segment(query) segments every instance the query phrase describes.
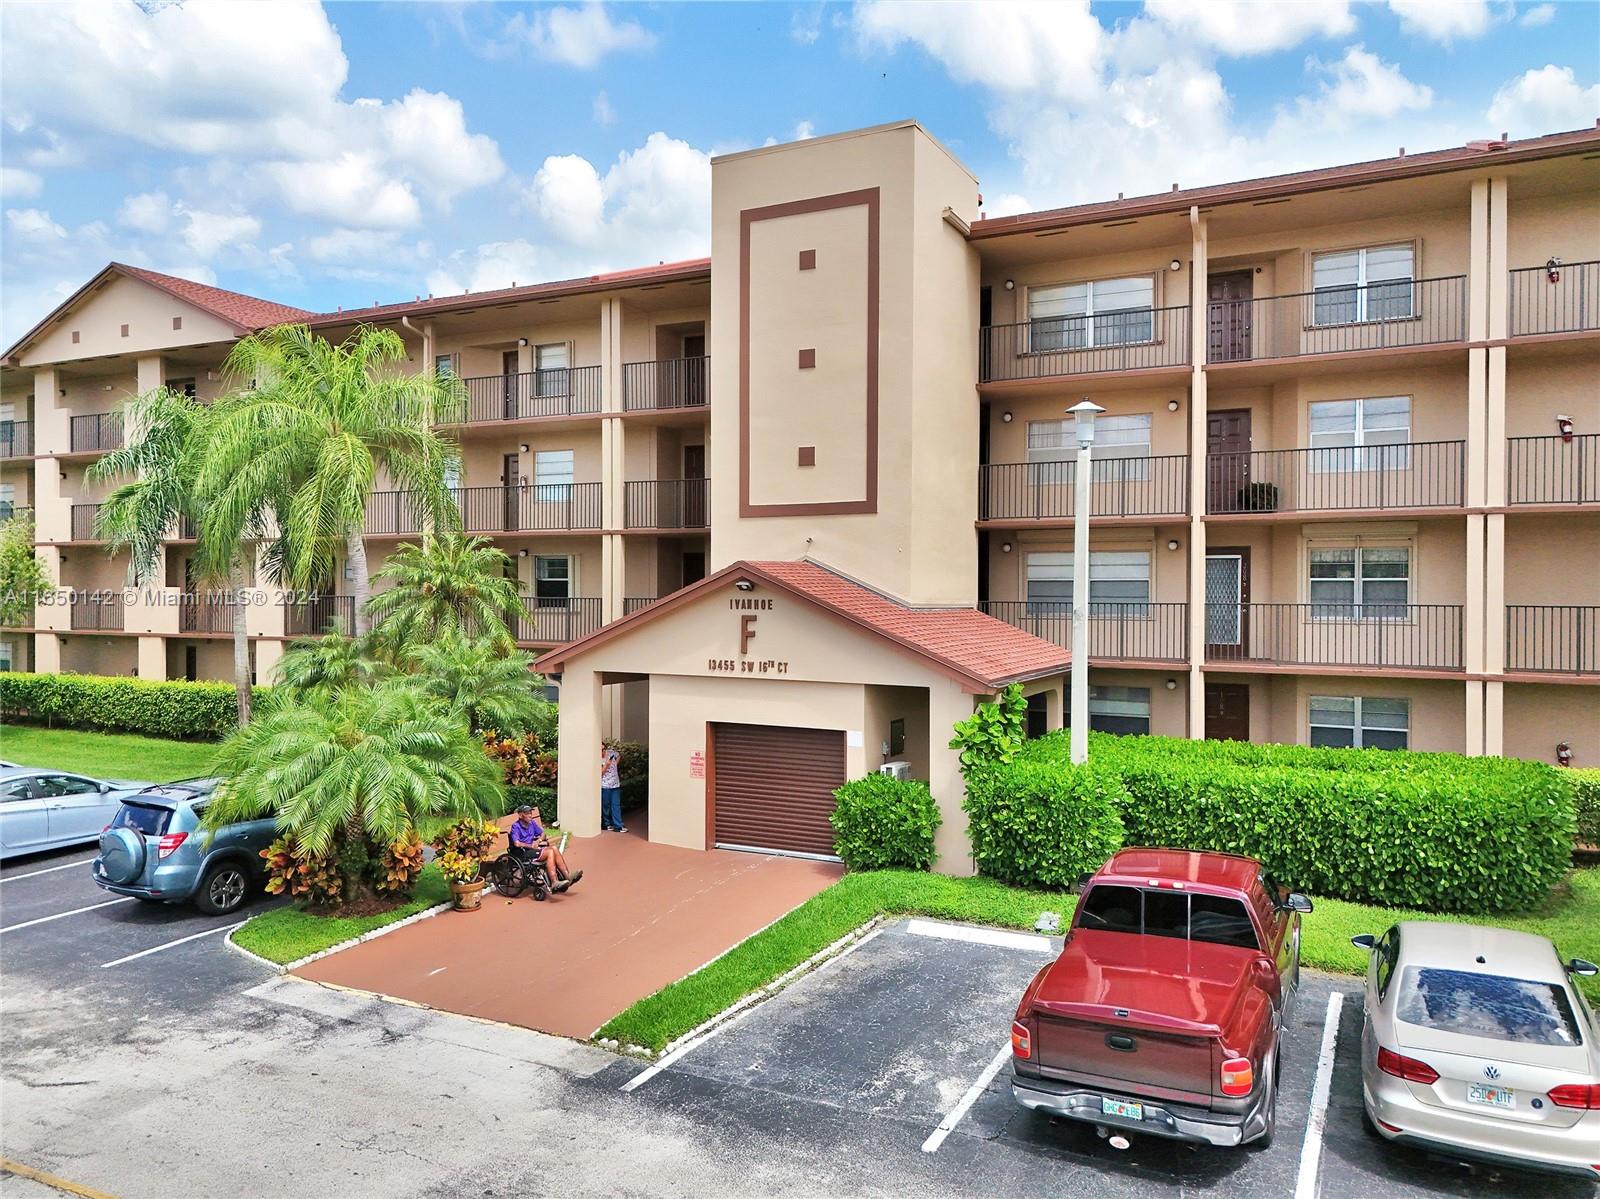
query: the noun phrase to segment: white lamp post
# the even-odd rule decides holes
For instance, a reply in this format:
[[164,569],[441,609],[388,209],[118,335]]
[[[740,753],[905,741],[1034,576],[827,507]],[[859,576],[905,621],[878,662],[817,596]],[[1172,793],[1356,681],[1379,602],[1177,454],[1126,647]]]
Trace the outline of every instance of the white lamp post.
[[1067,411],[1074,417],[1077,448],[1075,471],[1073,595],[1072,616],[1070,731],[1070,761],[1080,765],[1087,761],[1089,721],[1088,706],[1089,686],[1087,677],[1089,636],[1088,616],[1090,579],[1089,527],[1091,464],[1095,417],[1105,409],[1086,398]]

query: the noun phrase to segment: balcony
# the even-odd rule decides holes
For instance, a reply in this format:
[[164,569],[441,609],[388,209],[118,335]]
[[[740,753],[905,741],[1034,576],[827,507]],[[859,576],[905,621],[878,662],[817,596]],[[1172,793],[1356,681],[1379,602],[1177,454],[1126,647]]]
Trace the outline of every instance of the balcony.
[[1207,512],[1212,515],[1243,515],[1462,508],[1465,494],[1465,444],[1462,440],[1370,446],[1256,451],[1208,455],[1207,464]]
[[124,629],[124,596],[121,591],[91,590],[75,590],[68,595],[70,606],[70,628],[74,631],[120,631]]
[[[1151,457],[1107,458],[1092,461],[1090,485],[1091,518],[1123,518],[1132,523],[1187,515],[1189,458],[1182,454]],[[979,519],[986,522],[1024,522],[1038,520],[1070,520],[1074,518],[1076,465],[1075,461],[980,464],[979,495]]]
[[1507,438],[1507,502],[1511,505],[1563,505],[1600,504],[1600,434],[1586,434],[1565,438],[1557,436]]
[[329,633],[337,633],[347,637],[354,636],[354,596],[322,595],[298,600],[287,596],[281,601],[284,611],[284,631],[286,635],[319,637]]
[[630,529],[699,530],[708,528],[709,508],[709,479],[684,479],[680,480],[629,481],[624,484],[624,527]]
[[1511,337],[1574,333],[1600,330],[1600,260],[1514,269],[1509,272],[1508,291],[1508,332]]
[[97,503],[72,503],[71,508],[71,541],[92,541],[100,539],[95,527],[101,506]]
[[[1188,661],[1188,604],[1184,602],[1091,602],[1088,606],[1090,664],[1141,662],[1175,663]],[[985,613],[1057,645],[1070,648],[1072,629],[1071,603],[1056,601],[1022,601],[984,601],[978,606]]]
[[1287,603],[1206,604],[1206,662],[1308,668],[1373,668],[1447,672],[1463,670],[1463,606],[1439,604],[1409,605],[1390,604],[1370,605]]
[[1269,297],[1211,302],[1208,306],[1208,365],[1443,345],[1463,341],[1466,334],[1467,288],[1465,275],[1326,288],[1311,292]]
[[1600,675],[1600,605],[1507,605],[1505,672],[1518,673]]
[[520,373],[461,378],[466,394],[465,423],[499,422],[550,417],[598,414],[602,409],[602,374],[599,366],[546,369]]
[[120,448],[123,443],[123,418],[121,412],[108,412],[70,417],[70,453],[102,452]]
[[179,596],[178,628],[181,633],[207,634],[232,634],[235,606],[223,593],[184,593]]
[[1139,309],[1091,315],[1041,318],[1013,324],[988,326],[980,328],[980,383],[1046,379],[1055,377],[1182,368],[1189,364],[1189,308],[1181,306],[1156,309]]
[[593,633],[602,626],[602,600],[598,598],[559,598],[522,596],[525,614],[519,619],[516,634],[518,642],[541,645],[561,645]]
[[[488,533],[599,530],[602,526],[602,483],[584,483],[450,488],[463,530],[469,533]],[[416,535],[424,531],[425,523],[415,508],[413,494],[399,491],[381,491],[368,496],[366,530],[368,536]]]
[[624,597],[623,616],[629,615],[656,602],[659,597],[652,596],[648,597]]
[[0,459],[6,459],[31,456],[34,452],[34,426],[32,421],[22,421],[9,420],[0,422]]
[[623,363],[624,410],[629,411],[654,411],[704,408],[708,401],[709,356]]

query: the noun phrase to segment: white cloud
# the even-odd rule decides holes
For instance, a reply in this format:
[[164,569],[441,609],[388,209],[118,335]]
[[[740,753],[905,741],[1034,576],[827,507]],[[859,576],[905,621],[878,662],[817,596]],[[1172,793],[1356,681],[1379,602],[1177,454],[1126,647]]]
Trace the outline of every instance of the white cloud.
[[823,12],[823,4],[816,4],[808,8],[797,7],[791,12],[790,37],[799,44],[808,46],[816,43],[820,38]]
[[475,251],[457,252],[428,275],[427,284],[430,294],[439,295],[457,294],[465,290],[477,292],[536,282],[547,278],[549,273],[538,250],[524,238],[481,245]]
[[549,156],[534,177],[527,193],[530,207],[558,237],[570,242],[589,243],[599,236],[603,227],[605,190],[599,174],[589,161],[577,155]]
[[252,248],[251,243],[261,233],[262,223],[258,218],[245,214],[231,214],[189,209],[179,204],[175,210],[184,220],[182,239],[185,245],[203,261],[214,257],[225,248]]
[[1230,57],[1270,53],[1292,48],[1308,38],[1342,36],[1353,32],[1357,23],[1346,1],[1286,3],[1281,0],[1179,0],[1146,0],[1145,13],[1195,44],[1205,46]]
[[1491,25],[1491,13],[1487,0],[1389,0],[1389,7],[1399,18],[1403,30],[1446,44],[1458,38],[1475,38],[1483,35]]
[[1549,64],[1541,68],[1531,69],[1502,86],[1495,95],[1487,111],[1487,116],[1496,129],[1508,131],[1514,136],[1525,136],[1581,128],[1592,127],[1600,110],[1600,84],[1584,88],[1578,82],[1572,69]]
[[173,207],[167,194],[163,190],[130,195],[125,198],[118,212],[117,219],[120,224],[144,233],[157,234],[165,232],[171,224]]
[[1029,202],[1025,196],[1015,193],[1002,193],[991,198],[985,196],[982,211],[986,217],[994,218],[1036,211],[1036,207]]
[[14,199],[31,197],[39,194],[42,188],[42,178],[35,172],[19,168],[7,166],[0,168],[0,198]]
[[1336,126],[1348,124],[1352,119],[1392,117],[1404,111],[1427,109],[1432,103],[1432,89],[1408,80],[1396,64],[1386,63],[1359,44],[1348,48],[1343,59],[1328,65],[1313,60],[1312,67],[1323,75],[1318,98],[1302,103],[1302,112],[1319,111],[1325,123]]
[[1541,3],[1528,8],[1519,18],[1518,23],[1523,27],[1530,28],[1539,27],[1549,24],[1554,18],[1556,11],[1554,3]]
[[577,7],[553,7],[538,9],[530,18],[520,12],[507,22],[505,32],[513,38],[525,39],[541,58],[583,69],[594,67],[605,55],[615,52],[648,50],[655,45],[656,36],[634,21],[613,22],[603,3],[593,2]]
[[47,211],[35,208],[17,209],[9,208],[5,210],[6,221],[11,236],[26,242],[37,243],[66,240],[67,230],[52,219]]
[[615,123],[617,116],[606,91],[602,89],[596,96],[592,105],[592,114],[594,122],[604,128]]
[[506,170],[495,141],[488,136],[468,133],[462,103],[447,95],[414,89],[399,102],[387,104],[358,100],[356,108],[378,112],[389,166],[401,168],[405,176],[416,181],[443,206],[456,194],[493,182]]
[[379,158],[371,153],[347,151],[332,159],[313,162],[281,161],[262,165],[261,174],[272,183],[290,212],[336,224],[374,228],[412,227],[422,220],[422,208],[410,183],[387,175]]
[[802,120],[797,122],[792,132],[792,140],[796,141],[809,140],[816,136],[814,124],[808,120]]

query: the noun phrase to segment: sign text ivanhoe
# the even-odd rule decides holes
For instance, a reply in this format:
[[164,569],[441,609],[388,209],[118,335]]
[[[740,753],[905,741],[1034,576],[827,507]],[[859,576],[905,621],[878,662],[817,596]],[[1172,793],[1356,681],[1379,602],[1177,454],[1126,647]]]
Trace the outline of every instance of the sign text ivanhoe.
[[729,599],[729,609],[739,613],[739,657],[735,659],[708,658],[708,670],[717,672],[770,675],[783,675],[789,672],[789,662],[775,659],[753,659],[749,656],[752,642],[757,639],[757,613],[773,611],[774,602],[771,598],[734,597]]

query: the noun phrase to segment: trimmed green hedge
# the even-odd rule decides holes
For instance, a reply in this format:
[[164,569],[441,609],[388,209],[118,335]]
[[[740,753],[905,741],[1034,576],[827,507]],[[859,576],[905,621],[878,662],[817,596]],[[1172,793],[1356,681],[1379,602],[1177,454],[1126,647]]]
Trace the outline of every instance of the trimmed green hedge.
[[1562,772],[1572,786],[1576,807],[1577,839],[1590,845],[1600,846],[1600,768],[1569,768]]
[[[127,732],[173,739],[216,739],[237,727],[236,693],[232,684],[220,682],[163,681],[85,675],[0,672],[0,713],[43,724]],[[255,704],[264,702],[271,689],[254,688]]]
[[544,824],[558,823],[557,792],[555,788],[526,785],[507,785],[505,789],[506,805],[506,813],[511,813],[524,804],[538,807]]
[[935,855],[935,832],[942,820],[927,783],[875,773],[848,782],[834,791],[836,804],[829,818],[835,833],[835,851],[851,870],[871,870],[891,868],[929,869]]
[[[1120,780],[1122,795],[1116,796],[1126,843],[1235,852],[1258,858],[1276,880],[1296,889],[1360,902],[1443,911],[1482,912],[1529,908],[1541,902],[1569,864],[1575,826],[1572,786],[1554,768],[1530,761],[1419,752],[1333,749],[1091,734],[1090,772],[1108,772]],[[1076,786],[1064,731],[1028,744],[1012,764],[987,768],[988,784],[1027,797]],[[1039,770],[1056,771],[1056,781],[1042,786]]]
[[1004,882],[1029,887],[1068,888],[1099,866],[1124,843],[1123,822],[1119,814],[1129,803],[1126,790],[1115,772],[1096,765],[1080,768],[1070,766],[1061,740],[1061,754],[1022,751],[1010,761],[973,766],[967,777],[967,794],[963,806],[969,817],[969,835],[978,872]]

